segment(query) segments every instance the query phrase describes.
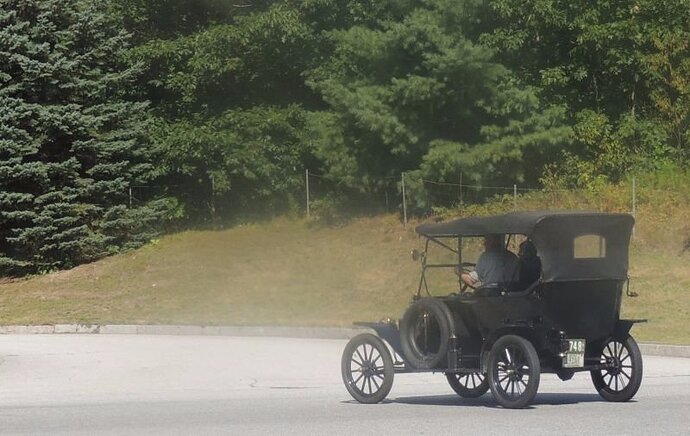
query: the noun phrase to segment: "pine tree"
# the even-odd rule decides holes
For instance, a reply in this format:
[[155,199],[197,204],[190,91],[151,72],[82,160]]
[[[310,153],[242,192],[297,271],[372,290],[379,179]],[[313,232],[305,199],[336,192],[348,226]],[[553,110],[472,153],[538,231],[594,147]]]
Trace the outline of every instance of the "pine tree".
[[571,129],[566,125],[563,107],[543,105],[536,88],[525,85],[497,59],[492,49],[467,37],[468,29],[476,25],[472,2],[451,2],[444,0],[430,0],[412,8],[400,21],[365,26],[359,25],[329,32],[335,46],[332,57],[307,73],[308,83],[321,94],[330,110],[315,113],[309,121],[317,155],[325,162],[327,178],[344,181],[354,188],[374,190],[382,179],[397,177],[404,171],[416,186],[406,186],[416,198],[428,198],[422,191],[421,178],[457,183],[460,172],[475,185],[509,184],[518,180],[536,183],[544,163],[553,159],[554,151],[570,145]]
[[151,173],[152,147],[143,140],[147,117],[146,103],[127,100],[126,92],[138,73],[137,67],[123,64],[123,54],[128,45],[128,35],[99,11],[97,2],[76,0],[0,0],[0,277],[73,266],[142,243],[150,237],[150,223],[157,217],[150,205],[129,209],[128,190],[131,185],[144,182]]

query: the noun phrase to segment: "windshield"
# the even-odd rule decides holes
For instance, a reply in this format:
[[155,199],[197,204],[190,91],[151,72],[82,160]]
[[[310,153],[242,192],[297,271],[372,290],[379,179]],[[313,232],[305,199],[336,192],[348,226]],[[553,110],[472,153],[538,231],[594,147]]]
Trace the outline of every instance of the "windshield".
[[508,290],[523,290],[539,279],[541,272],[541,265],[536,248],[525,235],[516,234],[512,235],[494,235],[466,237],[428,238],[419,291],[434,296],[447,295],[452,293],[461,292],[467,288],[502,287]]

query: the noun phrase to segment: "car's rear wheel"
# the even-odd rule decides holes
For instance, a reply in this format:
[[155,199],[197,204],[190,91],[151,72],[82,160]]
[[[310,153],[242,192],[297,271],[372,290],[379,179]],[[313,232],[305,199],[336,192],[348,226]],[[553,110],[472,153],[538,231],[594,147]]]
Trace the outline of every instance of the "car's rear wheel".
[[496,401],[505,408],[523,408],[528,406],[533,400],[536,395],[540,380],[540,362],[534,346],[527,340],[519,336],[513,335],[505,335],[497,340],[494,344],[489,355],[488,370],[489,386]]
[[611,339],[605,342],[600,351],[600,363],[612,365],[606,369],[591,371],[591,377],[594,385],[598,392],[604,399],[614,402],[624,402],[630,400],[637,392],[641,384],[643,373],[643,366],[641,353],[636,342],[630,335],[622,339]]
[[346,388],[353,398],[361,403],[373,404],[382,401],[388,394],[392,387],[394,375],[394,367],[392,359],[387,347],[382,340],[369,333],[356,336],[349,341],[344,350],[341,361],[341,375]]
[[449,384],[454,391],[460,396],[464,398],[476,398],[485,394],[489,389],[488,381],[486,376],[479,372],[474,373],[447,373],[446,376]]
[[417,301],[408,308],[401,321],[400,327],[401,347],[406,361],[415,369],[431,369],[438,368],[446,364],[449,342],[452,332],[452,315],[448,307],[440,300],[433,298],[424,298]]

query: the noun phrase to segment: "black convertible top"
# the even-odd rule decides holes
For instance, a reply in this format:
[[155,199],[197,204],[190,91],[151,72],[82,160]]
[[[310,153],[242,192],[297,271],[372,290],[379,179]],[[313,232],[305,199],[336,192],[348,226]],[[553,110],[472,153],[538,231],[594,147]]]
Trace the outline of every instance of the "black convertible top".
[[[494,216],[462,218],[442,223],[420,225],[416,229],[417,233],[429,238],[475,236],[491,234],[522,234],[531,239],[537,248],[542,264],[544,281],[599,279],[611,279],[622,280],[627,278],[628,258],[628,250],[634,219],[630,214],[580,211],[531,211],[529,212],[517,212]],[[580,258],[574,254],[576,241],[582,235],[594,235],[601,238],[600,255],[593,258]]]
[[474,217],[462,218],[446,222],[420,225],[414,230],[421,235],[431,237],[468,236],[480,236],[488,234],[523,234],[531,237],[535,228],[541,221],[554,217],[575,219],[582,218],[586,221],[604,221],[612,224],[616,222],[623,224],[632,220],[631,216],[627,214],[613,214],[589,211],[524,211],[484,217]]

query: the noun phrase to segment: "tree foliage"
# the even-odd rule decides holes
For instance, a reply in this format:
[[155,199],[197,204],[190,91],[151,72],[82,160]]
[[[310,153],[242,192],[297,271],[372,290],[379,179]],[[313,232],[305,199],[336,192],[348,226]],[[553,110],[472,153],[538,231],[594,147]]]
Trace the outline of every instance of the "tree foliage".
[[148,207],[128,209],[127,204],[128,186],[145,180],[152,170],[152,148],[145,142],[146,104],[127,100],[124,91],[136,78],[137,68],[119,63],[128,36],[97,10],[96,4],[73,0],[57,1],[2,0],[0,7],[0,275],[70,266],[97,258],[120,249],[138,245],[150,237],[149,223],[156,219],[156,213]]
[[[420,210],[443,200],[431,198],[422,181],[537,186],[544,177],[568,187],[620,181],[635,171],[668,171],[669,165],[687,166],[690,150],[690,4],[685,0],[586,0],[251,0],[231,3],[221,0],[66,0],[0,0],[0,262],[2,271],[68,266],[141,243],[150,235],[148,226],[160,202],[188,223],[232,220],[293,210],[302,194],[304,169],[322,174],[334,195],[323,201],[328,205],[386,191],[404,171],[408,190]],[[127,188],[144,184],[154,202],[129,209]]]
[[[566,124],[563,108],[543,103],[535,87],[526,85],[513,73],[497,60],[492,49],[469,38],[466,29],[473,27],[473,5],[460,2],[428,1],[412,8],[398,21],[383,20],[369,25],[355,25],[346,30],[334,30],[328,33],[334,44],[334,53],[328,61],[309,72],[308,83],[321,94],[330,109],[313,114],[311,129],[316,146],[316,153],[334,179],[345,180],[361,189],[374,189],[376,181],[408,171],[411,177],[457,182],[460,173],[479,183],[504,183],[529,180],[533,182],[538,173],[530,171],[553,158],[554,150],[569,144],[571,130]],[[521,164],[529,160],[531,168]]]
[[[485,14],[495,17],[495,22],[478,38],[499,51],[501,58],[531,84],[541,87],[550,101],[566,104],[576,130],[575,149],[567,151],[581,160],[581,165],[571,166],[579,171],[589,167],[589,176],[595,175],[614,181],[634,169],[655,169],[670,159],[680,163],[687,162],[688,108],[688,40],[690,29],[690,5],[684,1],[631,0],[619,2],[596,1],[526,0],[519,1],[489,0]],[[593,154],[597,155],[602,164],[593,163]],[[593,142],[592,130],[597,130],[598,139]]]

